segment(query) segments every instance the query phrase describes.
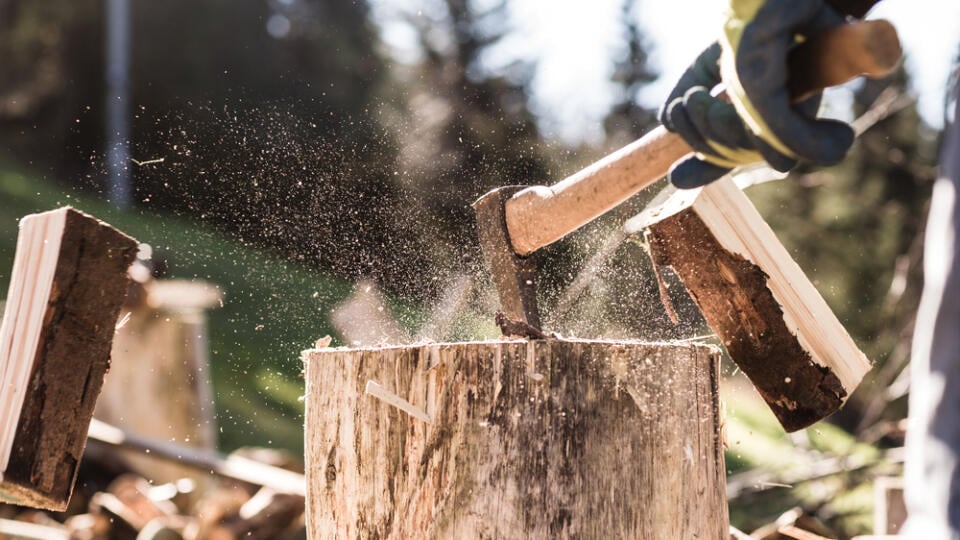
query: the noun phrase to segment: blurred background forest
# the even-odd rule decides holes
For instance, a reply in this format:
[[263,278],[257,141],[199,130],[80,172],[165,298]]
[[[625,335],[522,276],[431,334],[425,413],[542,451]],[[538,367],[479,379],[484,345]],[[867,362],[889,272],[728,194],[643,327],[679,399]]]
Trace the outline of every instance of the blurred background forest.
[[[223,289],[224,306],[211,312],[210,340],[221,443],[227,449],[254,443],[302,450],[299,352],[327,333],[343,344],[328,316],[358,282],[373,283],[386,294],[390,312],[410,339],[467,339],[493,336],[494,294],[482,266],[470,203],[491,188],[504,185],[553,183],[644,133],[655,124],[655,111],[641,105],[637,93],[658,78],[649,60],[651,45],[635,19],[636,0],[622,0],[622,20],[610,53],[612,106],[599,126],[600,141],[559,139],[546,133],[530,98],[536,59],[491,63],[488,56],[515,32],[504,2],[459,0],[377,3],[379,18],[363,0],[131,1],[128,98],[122,101],[131,123],[128,135],[115,142],[106,123],[110,94],[106,48],[107,3],[95,0],[0,0],[0,284],[8,280],[17,217],[68,203],[101,217],[149,244],[166,276],[208,280]],[[837,114],[869,126],[844,164],[828,169],[801,169],[787,178],[751,187],[748,194],[877,368],[843,411],[830,419],[846,439],[895,444],[884,429],[904,416],[910,336],[921,284],[922,231],[936,164],[938,132],[920,119],[905,70],[888,79],[850,86]],[[688,301],[678,327],[665,316],[641,241],[621,235],[619,225],[643,207],[655,189],[544,251],[542,295],[547,329],[584,337],[687,339],[707,332]],[[110,144],[126,146],[130,197],[112,200],[108,179]],[[426,324],[455,282],[466,291],[441,332]],[[414,54],[399,54],[381,39],[386,24],[401,25]],[[738,447],[727,456],[732,472],[754,466],[750,452]],[[776,432],[791,448],[801,444]]]

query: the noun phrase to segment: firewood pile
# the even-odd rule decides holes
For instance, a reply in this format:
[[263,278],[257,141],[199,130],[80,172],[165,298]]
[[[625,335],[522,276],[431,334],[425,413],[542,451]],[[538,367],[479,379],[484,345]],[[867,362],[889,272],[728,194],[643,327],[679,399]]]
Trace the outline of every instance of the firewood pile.
[[[0,505],[0,539],[51,540],[205,540],[262,539],[293,540],[306,538],[304,519],[304,497],[300,494],[283,493],[272,488],[238,480],[208,470],[200,473],[200,481],[187,477],[177,481],[164,483],[151,482],[148,473],[139,473],[124,465],[123,452],[116,448],[96,447],[93,452],[88,452],[81,467],[76,487],[68,510],[61,513],[44,511],[9,505]],[[241,451],[242,459],[259,461],[265,467],[277,468],[278,455],[283,458],[283,467],[297,469],[287,456],[274,450]]]

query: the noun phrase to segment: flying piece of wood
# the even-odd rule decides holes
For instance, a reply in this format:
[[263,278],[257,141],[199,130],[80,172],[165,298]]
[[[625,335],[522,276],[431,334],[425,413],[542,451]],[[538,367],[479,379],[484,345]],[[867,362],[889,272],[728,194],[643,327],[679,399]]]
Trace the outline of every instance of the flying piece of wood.
[[679,191],[661,205],[650,209],[627,222],[625,229],[633,234],[644,230],[655,265],[673,267],[712,329],[721,339],[733,360],[751,380],[786,430],[793,431],[807,426],[835,412],[858,385],[871,366],[824,300],[741,190],[727,177],[699,189]]
[[112,338],[129,281],[126,271],[136,256],[138,242],[108,225],[70,207],[21,218],[16,253],[0,333],[0,500],[56,510],[65,510],[70,497],[93,411],[109,363]]

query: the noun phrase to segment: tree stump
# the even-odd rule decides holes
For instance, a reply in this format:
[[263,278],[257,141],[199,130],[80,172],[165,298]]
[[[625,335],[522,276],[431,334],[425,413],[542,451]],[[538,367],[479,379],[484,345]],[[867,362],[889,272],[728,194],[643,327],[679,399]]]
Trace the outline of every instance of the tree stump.
[[717,393],[719,351],[703,345],[550,339],[434,344],[407,347],[305,350],[307,387],[306,406],[307,515],[310,538],[634,538],[674,540],[680,538],[724,538],[728,531],[720,415]]

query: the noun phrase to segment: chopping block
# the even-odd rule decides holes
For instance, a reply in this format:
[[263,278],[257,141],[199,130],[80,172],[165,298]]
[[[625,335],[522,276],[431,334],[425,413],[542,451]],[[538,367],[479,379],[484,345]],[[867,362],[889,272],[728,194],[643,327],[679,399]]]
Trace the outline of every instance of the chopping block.
[[673,540],[680,538],[725,538],[728,531],[721,418],[717,395],[719,349],[702,345],[550,338],[542,340],[508,340],[358,349],[316,349],[303,352],[306,369],[306,424],[307,524],[310,538],[635,538]]

